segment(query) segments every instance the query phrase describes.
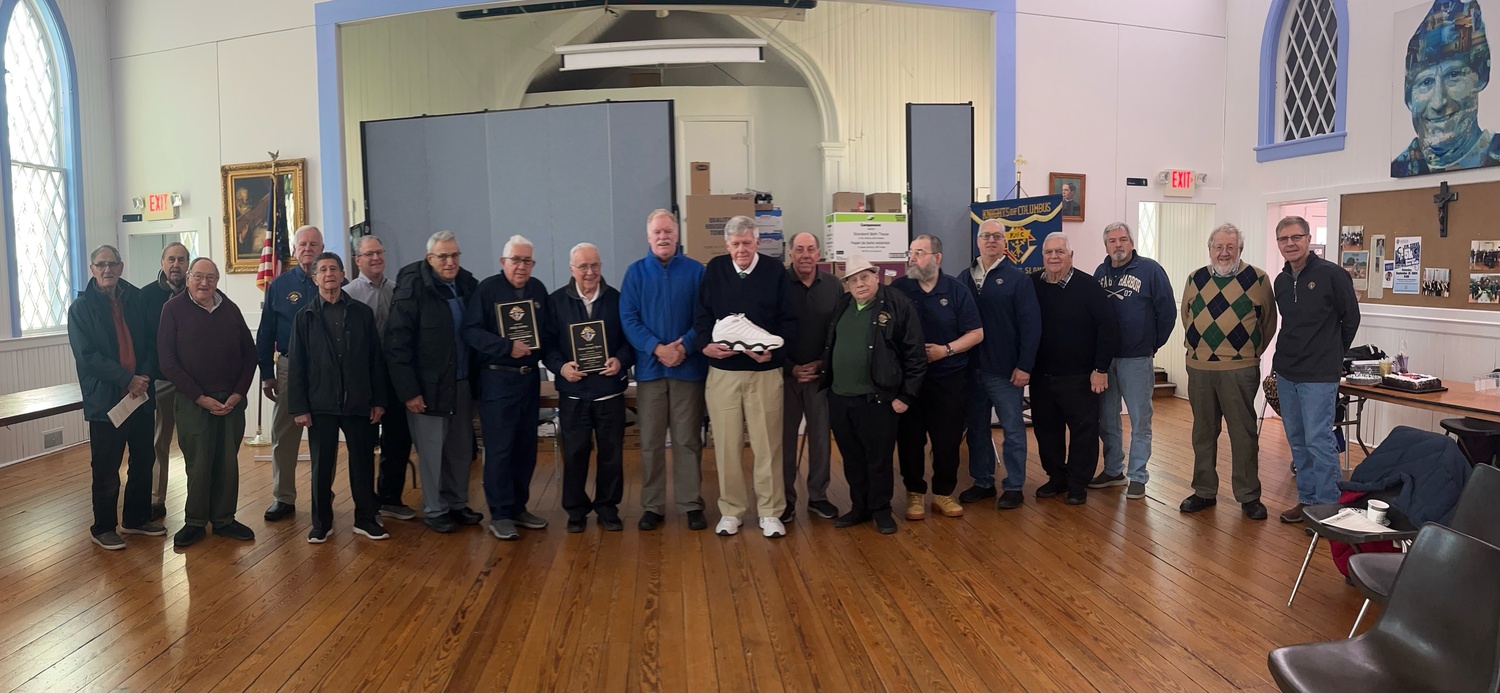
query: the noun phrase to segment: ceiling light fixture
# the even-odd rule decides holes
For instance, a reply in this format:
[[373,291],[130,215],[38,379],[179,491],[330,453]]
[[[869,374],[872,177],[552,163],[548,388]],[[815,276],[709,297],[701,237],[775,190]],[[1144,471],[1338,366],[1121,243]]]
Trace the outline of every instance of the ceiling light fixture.
[[767,40],[756,38],[728,38],[724,39],[682,39],[615,42],[556,47],[555,51],[562,59],[561,71],[639,66],[681,64],[744,63],[763,63]]

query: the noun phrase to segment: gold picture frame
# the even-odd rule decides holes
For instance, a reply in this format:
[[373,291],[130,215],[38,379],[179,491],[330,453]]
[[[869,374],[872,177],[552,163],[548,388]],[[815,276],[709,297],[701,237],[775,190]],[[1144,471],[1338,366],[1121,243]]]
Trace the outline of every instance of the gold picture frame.
[[[226,165],[221,167],[221,181],[225,243],[225,273],[257,273],[265,237],[273,161]],[[274,161],[274,173],[280,178],[284,193],[288,232],[292,232],[307,223],[306,185],[306,158]]]
[[1061,217],[1063,221],[1081,222],[1085,220],[1086,206],[1086,175],[1077,173],[1067,173],[1051,172],[1049,176],[1049,194],[1066,195],[1063,189],[1064,184],[1070,186],[1071,199],[1064,199]]

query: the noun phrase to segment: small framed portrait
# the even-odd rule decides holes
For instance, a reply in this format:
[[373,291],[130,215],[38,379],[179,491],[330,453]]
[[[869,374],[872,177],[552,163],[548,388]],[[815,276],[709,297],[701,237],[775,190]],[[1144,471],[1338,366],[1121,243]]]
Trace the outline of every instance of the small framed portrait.
[[1051,194],[1063,195],[1061,216],[1063,221],[1069,221],[1080,222],[1085,220],[1085,194],[1086,176],[1083,174],[1054,172],[1049,174],[1049,186]]
[[[272,161],[221,166],[221,180],[225,234],[225,273],[256,273],[271,217],[273,189],[281,192],[287,232],[291,232],[307,223],[305,177],[306,159]],[[272,186],[273,167],[280,184]]]

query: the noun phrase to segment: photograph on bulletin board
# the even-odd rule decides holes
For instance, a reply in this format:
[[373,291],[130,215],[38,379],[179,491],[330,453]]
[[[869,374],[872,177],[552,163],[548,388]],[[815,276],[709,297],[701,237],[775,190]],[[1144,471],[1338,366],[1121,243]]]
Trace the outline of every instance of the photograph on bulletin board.
[[1421,290],[1422,295],[1436,297],[1447,297],[1451,295],[1451,274],[1448,268],[1424,268]]
[[1470,268],[1471,272],[1490,273],[1500,271],[1500,241],[1471,241]]
[[1469,298],[1469,303],[1477,303],[1490,304],[1497,303],[1497,297],[1500,297],[1500,273],[1483,274],[1477,273],[1470,275]]
[[1359,251],[1343,250],[1341,254],[1341,265],[1352,277],[1354,289],[1358,292],[1365,292],[1367,289],[1369,273],[1369,251]]
[[1341,228],[1340,237],[1340,250],[1361,250],[1364,246],[1364,226],[1345,226]]

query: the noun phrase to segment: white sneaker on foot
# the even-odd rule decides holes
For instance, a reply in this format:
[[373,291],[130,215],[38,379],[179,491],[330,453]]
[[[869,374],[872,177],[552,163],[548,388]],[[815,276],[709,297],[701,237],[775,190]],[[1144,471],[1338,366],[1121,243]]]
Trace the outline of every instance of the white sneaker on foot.
[[736,351],[752,350],[761,353],[770,350],[780,348],[784,345],[784,340],[779,336],[770,333],[750,321],[742,314],[733,314],[716,321],[712,335],[712,340]]
[[777,538],[785,536],[786,532],[784,524],[777,517],[761,517],[759,523],[764,537],[771,538]]
[[738,517],[730,516],[723,516],[716,526],[715,533],[721,536],[731,536],[737,534],[742,523]]

